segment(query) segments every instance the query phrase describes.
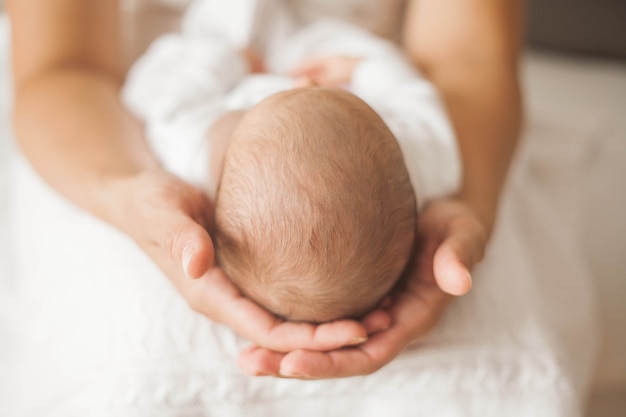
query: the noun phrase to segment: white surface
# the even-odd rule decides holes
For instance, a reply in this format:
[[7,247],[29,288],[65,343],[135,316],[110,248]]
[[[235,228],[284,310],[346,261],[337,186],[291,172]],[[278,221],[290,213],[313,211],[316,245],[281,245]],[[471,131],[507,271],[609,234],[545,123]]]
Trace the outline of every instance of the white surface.
[[[551,268],[547,275],[571,274],[575,279],[566,284],[549,278],[540,284],[525,281],[524,273],[543,272],[541,258],[512,274],[523,278],[509,286],[502,280],[479,281],[472,295],[458,302],[449,316],[477,312],[476,301],[484,288],[507,295],[527,292],[529,284],[544,298],[542,305],[531,308],[518,298],[510,298],[523,322],[517,322],[523,330],[489,326],[495,300],[491,298],[477,311],[481,319],[457,330],[452,318],[443,323],[437,336],[417,353],[408,354],[412,361],[398,360],[383,372],[388,388],[382,390],[367,378],[331,382],[333,392],[358,391],[376,401],[376,391],[385,397],[407,393],[422,399],[421,406],[453,414],[472,415],[472,407],[483,404],[477,415],[489,415],[489,403],[494,415],[576,415],[576,389],[569,384],[584,380],[584,370],[575,364],[577,346],[563,346],[563,340],[572,341],[586,318],[575,311],[555,308],[582,302],[570,295],[585,295],[584,282],[576,279],[584,268],[584,259],[571,259],[571,263],[556,266],[550,259],[578,253],[578,242],[585,245],[602,292],[607,335],[600,384],[626,385],[625,345],[624,235],[624,196],[619,187],[625,173],[623,119],[625,66],[540,56],[529,57],[526,75],[531,124],[510,183],[521,175],[544,184],[507,197],[504,212],[524,214],[527,221],[512,229],[500,229],[497,239],[511,243],[531,240],[554,246],[543,261]],[[31,184],[29,200],[47,212],[20,213],[19,224],[26,235],[43,237],[33,249],[34,261],[24,266],[35,275],[22,281],[25,286],[38,282],[31,280],[61,269],[72,279],[65,284],[49,279],[39,282],[45,287],[31,289],[27,303],[22,304],[23,319],[37,319],[24,335],[48,342],[44,355],[29,357],[30,370],[60,369],[32,380],[34,392],[66,389],[56,410],[61,414],[64,406],[73,405],[84,411],[62,415],[113,415],[97,402],[113,399],[118,405],[139,404],[129,415],[146,415],[146,398],[132,396],[147,391],[171,408],[180,402],[207,401],[212,395],[233,399],[250,389],[258,396],[274,396],[277,389],[265,380],[248,380],[235,371],[228,353],[238,342],[225,330],[193,316],[128,241],[56,198],[22,166],[20,184]],[[330,392],[325,384],[279,381],[283,394],[295,386],[302,394],[297,403],[304,410],[319,404],[315,391]],[[140,314],[156,306],[164,307],[155,322],[167,316],[180,325],[162,333],[148,321],[138,323],[122,313]],[[450,361],[450,340],[465,348],[473,343],[468,328],[494,343],[495,350],[467,350],[462,359]],[[218,368],[237,382],[214,391],[205,388],[212,383],[205,359],[212,353],[222,358]],[[185,341],[185,332],[200,333],[207,329],[230,344],[224,352],[204,337],[195,341],[212,349],[200,353]],[[110,274],[112,266],[142,272],[120,287],[120,278]],[[0,138],[0,184],[6,180],[6,135]],[[124,337],[98,345],[109,328],[122,329]],[[188,389],[184,392],[159,391],[168,380]],[[184,354],[169,362],[157,355],[172,350]],[[399,371],[409,363],[416,370],[407,381]],[[580,229],[552,230],[555,226],[579,222]],[[455,400],[442,401],[449,389],[455,380]],[[491,254],[507,265],[513,254]],[[0,265],[0,283],[8,279],[5,262]],[[583,198],[584,205],[568,206],[575,194]],[[83,258],[75,254],[90,248],[100,250]],[[90,378],[74,378],[87,368],[94,371]],[[50,253],[46,244],[66,252],[64,256]],[[420,371],[434,367],[444,370],[437,375]],[[116,362],[94,362],[94,358],[116,358]],[[487,262],[481,269],[485,273],[496,265]],[[0,227],[6,227],[5,212],[1,212]],[[116,247],[102,246],[102,241],[115,241]],[[73,222],[75,228],[63,228],[63,221]],[[104,302],[116,307],[99,311]],[[197,415],[201,408],[194,408],[187,415]],[[52,233],[47,238],[40,235],[44,229]],[[7,207],[4,191],[0,207]],[[532,206],[527,198],[544,203]],[[49,404],[36,415],[53,409]],[[579,346],[589,342],[583,338],[577,341]],[[127,373],[132,363],[136,374]],[[432,387],[441,390],[433,396]],[[3,97],[7,90],[0,84]],[[412,389],[429,386],[430,390]],[[0,243],[7,240],[3,232]]]
[[590,264],[593,279],[600,298],[599,306],[603,327],[596,385],[599,389],[623,389],[626,397],[626,218],[626,187],[623,183],[626,179],[626,62],[565,57],[547,54],[530,55],[526,65],[526,90],[531,119],[536,126],[554,130],[555,139],[562,141],[571,141],[578,137],[588,143],[584,157],[582,182],[578,185],[583,191],[582,245]]

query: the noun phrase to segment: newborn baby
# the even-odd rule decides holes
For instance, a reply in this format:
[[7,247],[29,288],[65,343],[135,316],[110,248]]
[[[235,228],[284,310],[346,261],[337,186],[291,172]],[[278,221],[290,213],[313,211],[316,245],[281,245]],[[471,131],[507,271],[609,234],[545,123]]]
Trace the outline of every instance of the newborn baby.
[[233,134],[226,156],[216,204],[214,235],[218,260],[227,274],[246,295],[271,311],[287,319],[321,322],[350,317],[359,317],[373,308],[398,280],[412,252],[416,228],[416,205],[413,191],[398,143],[381,118],[366,104],[354,95],[340,89],[312,87],[292,90],[273,95],[247,112]]
[[[147,139],[165,168],[191,183],[202,187],[216,205],[213,235],[218,262],[243,293],[271,311],[287,319],[320,322],[347,317],[359,317],[373,308],[398,280],[409,259],[415,240],[417,211],[427,200],[454,192],[459,185],[460,163],[453,133],[435,89],[418,74],[394,45],[342,22],[320,21],[286,34],[274,34],[264,51],[265,73],[251,74],[261,67],[230,40],[203,29],[202,16],[215,16],[209,9],[178,35],[168,35],[156,42],[131,70],[122,96],[129,109],[144,121]],[[342,88],[297,87],[308,84],[337,85]]]

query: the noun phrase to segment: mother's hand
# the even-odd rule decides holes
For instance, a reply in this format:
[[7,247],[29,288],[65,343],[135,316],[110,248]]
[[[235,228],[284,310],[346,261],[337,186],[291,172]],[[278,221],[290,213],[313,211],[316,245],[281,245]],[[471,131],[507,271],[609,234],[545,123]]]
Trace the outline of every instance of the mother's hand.
[[379,369],[395,358],[410,342],[426,336],[437,323],[454,295],[461,295],[469,291],[471,284],[470,270],[482,258],[487,239],[487,232],[475,214],[463,201],[452,199],[442,199],[429,204],[420,216],[418,225],[419,251],[409,272],[405,284],[394,294],[393,301],[388,308],[392,321],[392,327],[374,334],[364,343],[355,347],[327,351],[297,350],[285,354],[256,346],[242,352],[239,359],[240,365],[247,373],[255,375],[271,375],[300,378],[330,378],[369,374]]
[[288,352],[299,349],[330,350],[361,343],[373,329],[389,326],[389,315],[380,311],[370,315],[365,325],[353,320],[345,320],[316,326],[304,323],[283,322],[242,295],[237,288],[214,263],[214,251],[211,239],[206,230],[211,221],[212,206],[200,191],[181,180],[159,169],[154,169],[115,184],[123,192],[121,200],[127,203],[119,209],[120,223],[124,232],[133,237],[142,249],[155,261],[194,310],[214,321],[224,323],[256,344],[275,351]]

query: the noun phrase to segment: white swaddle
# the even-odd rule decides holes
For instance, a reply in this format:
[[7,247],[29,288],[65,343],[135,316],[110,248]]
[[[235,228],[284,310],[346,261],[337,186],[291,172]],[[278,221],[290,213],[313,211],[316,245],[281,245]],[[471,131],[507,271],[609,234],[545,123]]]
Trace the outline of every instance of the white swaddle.
[[472,293],[455,301],[429,339],[406,350],[386,367],[371,376],[319,381],[304,381],[246,377],[235,365],[235,354],[246,342],[224,327],[193,313],[151,261],[125,235],[71,205],[44,184],[22,158],[16,161],[12,199],[16,274],[19,282],[18,307],[12,313],[18,333],[10,362],[15,393],[0,402],[0,416],[190,417],[195,416],[397,416],[575,416],[581,413],[580,404],[592,361],[594,325],[586,271],[577,236],[580,167],[586,149],[580,144],[546,146],[543,139],[551,134],[543,125],[528,132],[533,141],[523,143],[504,193],[499,221],[484,262],[475,271]]
[[[394,135],[401,149],[420,208],[428,201],[459,191],[461,165],[456,139],[442,103],[434,87],[418,73],[394,44],[347,23],[330,19],[321,19],[300,28],[289,10],[280,7],[280,0],[261,2],[272,7],[262,15],[265,24],[255,23],[255,27],[267,36],[261,37],[232,33],[231,21],[220,22],[215,16],[220,14],[222,4],[214,0],[194,3],[186,15],[180,34],[170,34],[157,39],[131,69],[122,93],[124,103],[143,122],[149,144],[165,168],[189,182],[206,190],[211,199],[215,198],[218,180],[209,165],[210,139],[207,133],[218,118],[231,110],[247,110],[274,93],[294,88],[295,81],[287,75],[291,69],[311,58],[339,56],[352,56],[361,58],[352,75],[351,82],[344,87],[366,102],[378,113]],[[248,66],[240,52],[242,39],[256,37],[261,49],[265,50],[266,74],[250,74]],[[234,20],[247,22],[251,18],[244,13],[244,18]]]

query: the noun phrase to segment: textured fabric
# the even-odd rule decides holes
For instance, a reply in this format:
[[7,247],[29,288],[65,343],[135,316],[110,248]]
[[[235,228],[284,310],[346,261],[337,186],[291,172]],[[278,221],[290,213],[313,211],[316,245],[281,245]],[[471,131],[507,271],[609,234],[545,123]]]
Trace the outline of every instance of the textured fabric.
[[[546,146],[527,146],[520,158],[534,163],[515,167],[502,208],[500,222],[485,260],[474,274],[476,285],[470,294],[454,303],[434,333],[425,341],[410,348],[382,370],[371,376],[325,381],[299,381],[246,377],[235,366],[235,354],[247,344],[225,327],[214,324],[192,312],[159,271],[126,237],[72,206],[48,189],[25,164],[20,162],[14,198],[18,273],[20,280],[20,307],[12,316],[18,318],[16,356],[11,362],[19,372],[13,381],[27,413],[12,412],[6,415],[69,416],[308,416],[378,416],[391,410],[398,416],[430,415],[443,416],[579,416],[582,392],[588,376],[594,337],[588,284],[572,222],[561,212],[576,206],[577,161],[584,147],[554,145],[549,156]],[[562,164],[554,165],[556,155]]]
[[461,169],[456,140],[436,90],[416,72],[393,44],[343,22],[331,20],[323,20],[298,28],[288,12],[275,4],[265,15],[262,23],[252,23],[260,33],[269,33],[263,46],[267,53],[267,64],[272,74],[250,74],[239,50],[242,34],[231,29],[233,22],[251,22],[254,9],[246,11],[239,2],[233,2],[234,10],[221,24],[217,17],[224,4],[216,1],[201,1],[193,4],[185,17],[181,34],[164,36],[158,39],[131,69],[123,93],[124,101],[145,124],[147,136],[157,155],[168,169],[188,181],[206,189],[211,197],[215,198],[217,179],[210,178],[208,132],[214,121],[227,111],[248,109],[270,95],[293,87],[295,82],[284,74],[308,58],[340,55],[357,56],[365,58],[357,67],[351,83],[346,87],[374,108],[383,119],[398,141],[420,206],[435,198],[451,194],[459,189]]

